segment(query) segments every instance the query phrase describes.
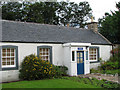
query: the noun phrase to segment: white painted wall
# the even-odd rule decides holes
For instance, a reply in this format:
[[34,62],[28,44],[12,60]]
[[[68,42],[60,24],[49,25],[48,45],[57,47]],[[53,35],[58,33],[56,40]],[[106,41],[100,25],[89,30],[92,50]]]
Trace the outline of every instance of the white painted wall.
[[[19,69],[22,61],[23,61],[24,57],[29,55],[32,54],[36,54],[37,56],[37,46],[44,46],[45,45],[52,46],[52,61],[54,65],[63,65],[64,64],[63,59],[64,61],[63,54],[64,56],[63,51],[63,49],[62,44],[45,44],[31,43],[4,43],[0,44],[0,46],[5,45],[13,45],[18,46],[18,65]],[[19,80],[19,76],[18,78],[19,74],[19,70],[10,70],[6,71],[0,71],[1,72],[3,73],[0,75],[2,78],[2,82],[10,81]]]
[[[74,45],[77,47],[72,47],[72,48],[71,50],[71,47],[65,46],[61,44],[46,44],[40,43],[42,44],[36,43],[7,43],[3,42],[5,43],[0,43],[0,46],[5,45],[13,45],[18,46],[18,59],[19,67],[25,56],[27,56],[31,54],[36,54],[37,56],[37,46],[41,46],[45,45],[52,46],[52,61],[54,65],[64,65],[68,67],[68,74],[72,76],[76,76],[77,74],[77,61],[76,59],[73,63],[72,58],[72,50],[74,50],[75,50],[81,45],[84,49],[84,53],[86,53],[85,51],[86,51],[85,47],[83,43],[81,44],[77,43],[79,44],[72,44],[70,45]],[[2,75],[1,73],[0,77],[2,77],[2,81],[4,82],[9,81],[19,80],[18,74],[19,76],[19,70],[8,70],[10,71],[0,71],[0,73],[2,72]],[[110,56],[110,52],[112,49],[112,47],[107,45],[90,45],[92,46],[96,46],[100,47],[100,58],[102,58],[104,60],[108,60]],[[99,64],[94,63],[94,64],[89,64],[89,60],[88,61],[84,60],[85,62],[85,74],[89,73],[89,65],[90,65],[90,68],[96,68]],[[86,55],[84,54],[85,56],[84,57],[86,58]],[[89,45],[91,44],[87,44],[85,45]],[[1,78],[0,80],[1,82]]]
[[68,74],[71,75],[71,63],[70,62],[71,58],[70,54],[71,56],[71,48],[69,47],[62,47],[64,48],[63,52],[64,50],[63,54],[65,55],[63,55],[64,59],[63,57],[64,61],[64,65],[67,66],[68,70]]
[[[110,45],[90,45],[93,46],[99,47],[99,51],[100,55],[99,53],[100,57],[101,58],[103,58],[101,59],[105,61],[109,60],[110,56],[111,56],[110,51],[112,50],[112,46]],[[99,64],[101,63],[91,63],[90,65],[90,69],[92,68],[96,68],[101,65]]]

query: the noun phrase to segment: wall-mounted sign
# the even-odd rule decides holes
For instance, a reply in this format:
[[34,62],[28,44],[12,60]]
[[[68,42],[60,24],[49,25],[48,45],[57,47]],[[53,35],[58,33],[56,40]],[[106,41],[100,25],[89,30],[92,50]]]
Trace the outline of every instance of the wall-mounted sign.
[[78,50],[83,50],[83,48],[78,48]]

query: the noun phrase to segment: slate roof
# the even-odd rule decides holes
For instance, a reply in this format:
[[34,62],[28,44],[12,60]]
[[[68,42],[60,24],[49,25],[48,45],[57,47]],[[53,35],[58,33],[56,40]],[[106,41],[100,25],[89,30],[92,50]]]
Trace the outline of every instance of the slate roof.
[[14,21],[2,20],[2,41],[7,42],[25,42],[42,43],[72,43],[70,42],[84,43],[101,44],[110,44],[110,43],[98,34],[94,32],[91,30],[75,28],[71,27],[67,27],[54,25],[40,24],[34,23],[20,22]]

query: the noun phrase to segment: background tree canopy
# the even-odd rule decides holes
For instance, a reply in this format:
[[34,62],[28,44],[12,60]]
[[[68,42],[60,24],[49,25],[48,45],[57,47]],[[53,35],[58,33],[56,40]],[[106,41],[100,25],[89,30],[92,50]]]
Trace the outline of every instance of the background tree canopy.
[[87,2],[81,2],[78,4],[77,4],[73,2],[37,2],[33,3],[25,2],[21,3],[15,2],[9,2],[2,5],[2,19],[11,20],[23,21],[30,22],[42,23],[47,24],[62,25],[66,26],[68,24],[73,27],[78,26],[83,28],[86,24],[86,22],[89,18],[88,16],[91,14],[92,10],[90,7],[89,3]]
[[105,13],[105,16],[101,19],[99,19],[99,30],[102,35],[103,35],[109,40],[113,43],[115,44],[117,44],[115,43],[120,44],[120,3],[119,1],[116,5],[116,8],[119,10],[111,13],[113,14]]

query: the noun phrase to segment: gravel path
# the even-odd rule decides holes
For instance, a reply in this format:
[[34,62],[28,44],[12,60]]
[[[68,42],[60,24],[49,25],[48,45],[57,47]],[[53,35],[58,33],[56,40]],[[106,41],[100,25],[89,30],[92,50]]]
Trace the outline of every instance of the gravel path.
[[89,76],[89,78],[92,77],[93,77],[99,80],[105,79],[106,80],[119,83],[120,85],[120,76],[116,75],[115,76],[111,75],[101,74],[88,74],[84,75],[78,75],[81,77],[87,78],[86,77],[88,78]]

